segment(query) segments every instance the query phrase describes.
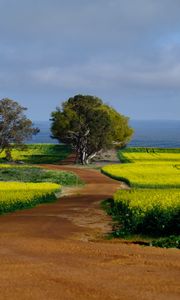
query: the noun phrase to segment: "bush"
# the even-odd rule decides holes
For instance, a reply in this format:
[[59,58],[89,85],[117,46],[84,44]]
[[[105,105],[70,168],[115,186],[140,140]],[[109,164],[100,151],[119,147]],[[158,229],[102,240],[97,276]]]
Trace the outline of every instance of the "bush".
[[168,237],[157,239],[159,240],[155,240],[150,243],[151,246],[166,248],[176,248],[180,249],[180,236],[175,236],[173,235]]

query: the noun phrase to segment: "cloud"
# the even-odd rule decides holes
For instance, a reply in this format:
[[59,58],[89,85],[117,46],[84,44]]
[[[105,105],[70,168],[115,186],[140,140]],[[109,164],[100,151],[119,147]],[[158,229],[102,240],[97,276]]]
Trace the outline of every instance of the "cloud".
[[81,42],[83,38],[86,43],[97,42],[107,44],[106,41],[115,43],[117,40],[124,41],[134,42],[142,36],[147,40],[149,36],[154,35],[154,30],[156,30],[156,34],[165,34],[169,31],[172,31],[177,25],[179,28],[179,16],[180,2],[175,0],[172,1],[168,0],[133,0],[120,0],[116,1],[108,0],[78,0],[74,1],[70,0],[62,1],[51,0],[53,1],[37,0],[28,1],[20,0],[1,0],[0,19],[0,33],[4,40],[8,37],[22,41],[22,39],[27,40],[31,39],[37,42],[39,39],[44,40],[51,40],[57,39],[66,41],[70,39],[74,42],[76,41]]
[[[160,94],[163,95],[164,102],[169,102],[170,96],[174,90],[173,101],[178,101],[180,86],[180,25],[179,20],[180,0],[172,0],[88,0],[33,0],[29,1],[19,0],[0,0],[0,92],[15,94],[21,97],[21,93],[30,95],[43,99],[52,95],[57,99],[59,93],[66,95],[78,90],[99,95],[106,95],[110,98],[122,94],[127,100],[127,114],[133,98],[138,103],[145,101],[144,95],[153,95],[153,100],[161,114]],[[177,107],[173,114],[177,114]],[[134,115],[139,114],[135,111]]]
[[31,75],[34,82],[37,82],[43,85],[56,86],[62,88],[68,89],[76,87],[82,89],[88,88],[105,89],[116,89],[120,86],[127,89],[134,88],[140,88],[144,89],[148,88],[155,89],[180,89],[180,45],[176,45],[169,47],[162,47],[157,55],[157,60],[152,60],[141,58],[135,60],[129,59],[123,62],[103,60],[100,58],[93,59],[85,63],[69,65],[62,67],[50,67],[37,69],[32,71]]
[[46,66],[41,66],[37,68],[33,66],[26,69],[22,68],[16,70],[16,65],[13,69],[0,71],[0,85],[1,87],[10,85],[18,88],[23,85],[23,86],[30,85],[35,88],[44,89],[62,88],[66,90],[71,89],[96,89],[97,91],[117,89],[119,88],[128,89],[134,88],[139,89],[180,89],[180,73],[179,46],[168,48],[162,48],[157,55],[156,58],[158,57],[157,61],[147,58],[136,58],[135,60],[130,58],[124,62],[113,60],[106,58],[97,57],[88,61],[70,64],[59,66],[52,65]]

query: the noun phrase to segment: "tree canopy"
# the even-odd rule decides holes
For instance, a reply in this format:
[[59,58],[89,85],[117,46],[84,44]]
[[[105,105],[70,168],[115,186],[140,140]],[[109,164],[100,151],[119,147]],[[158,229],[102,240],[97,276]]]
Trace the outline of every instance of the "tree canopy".
[[70,98],[54,111],[51,116],[52,126],[51,124],[52,137],[57,139],[61,142],[71,145],[75,151],[77,160],[83,164],[88,163],[96,154],[102,150],[117,146],[120,147],[124,146],[130,139],[133,132],[128,123],[128,118],[119,113],[114,109],[106,104],[104,104],[102,100],[97,97],[86,95],[77,95]]
[[31,138],[33,134],[38,134],[39,130],[38,128],[34,128],[33,125],[32,121],[26,117],[24,113],[27,109],[28,108],[23,107],[17,102],[7,98],[3,98],[5,99],[0,100],[0,152],[1,152],[5,151],[7,160],[11,160],[11,150],[14,148],[22,148],[26,145],[24,145],[24,141]]

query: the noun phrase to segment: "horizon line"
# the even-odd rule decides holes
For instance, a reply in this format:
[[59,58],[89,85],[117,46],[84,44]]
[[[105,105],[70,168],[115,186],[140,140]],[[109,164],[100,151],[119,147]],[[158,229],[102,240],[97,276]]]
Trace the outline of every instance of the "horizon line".
[[[166,122],[164,121],[169,122],[180,122],[180,118],[179,120],[177,119],[131,119],[130,117],[129,121],[152,121],[153,123],[153,121]],[[33,120],[31,121],[36,123],[39,122],[50,122],[50,120]]]

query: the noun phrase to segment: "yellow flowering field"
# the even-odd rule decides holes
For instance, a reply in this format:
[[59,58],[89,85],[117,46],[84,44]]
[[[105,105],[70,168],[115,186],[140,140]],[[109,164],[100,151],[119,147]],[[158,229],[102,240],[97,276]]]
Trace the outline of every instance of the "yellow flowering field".
[[178,234],[180,229],[180,189],[133,189],[131,190],[120,190],[115,193],[114,198],[114,202],[113,209],[120,222],[123,227],[124,224],[124,230],[128,231],[131,233],[143,233],[155,235]]
[[118,202],[120,201],[125,204],[128,204],[128,207],[132,210],[136,211],[136,209],[141,210],[141,215],[143,215],[149,211],[155,206],[165,211],[165,210],[174,209],[180,209],[180,189],[167,189],[169,190],[161,189],[134,189],[130,190],[121,190],[117,191],[114,195],[114,200]]
[[132,161],[130,162],[143,163],[174,163],[172,162],[179,163],[180,165],[180,152],[179,154],[175,153],[126,153],[125,156],[128,159]]
[[56,199],[55,194],[56,192],[60,191],[60,187],[61,188],[59,184],[51,183],[33,183],[13,182],[0,182],[0,214],[24,208],[32,207],[38,204],[43,202],[55,200]]
[[180,165],[172,164],[160,164],[156,163],[152,164],[145,163],[139,164],[141,163],[127,163],[123,164],[110,165],[103,167],[102,172],[116,179],[124,181],[130,184],[131,187],[148,188],[180,188]]
[[123,162],[127,162],[144,163],[142,164],[149,163],[156,163],[161,164],[159,163],[172,164],[180,164],[180,149],[166,149],[146,148],[127,148],[127,149],[119,151],[119,156],[121,161]]
[[118,223],[115,233],[116,236],[130,234],[134,233],[158,236],[172,235],[173,234],[177,235],[180,231],[180,149],[168,149],[136,148],[128,148],[119,152],[119,156],[121,160],[121,164],[108,165],[102,168],[103,173],[113,178],[127,182],[132,189],[128,190],[120,190],[114,194],[114,198],[108,205],[108,211]]
[[119,152],[120,159],[124,162],[120,164],[112,165],[105,166],[102,170],[105,174],[119,180],[123,180],[127,182],[131,187],[148,188],[180,188],[180,149],[170,149],[132,148],[128,148]]

